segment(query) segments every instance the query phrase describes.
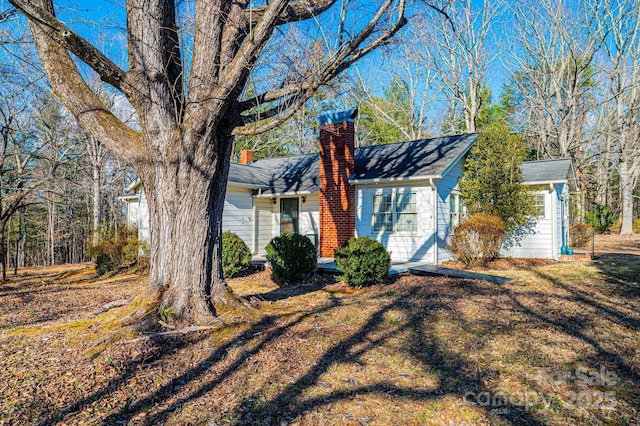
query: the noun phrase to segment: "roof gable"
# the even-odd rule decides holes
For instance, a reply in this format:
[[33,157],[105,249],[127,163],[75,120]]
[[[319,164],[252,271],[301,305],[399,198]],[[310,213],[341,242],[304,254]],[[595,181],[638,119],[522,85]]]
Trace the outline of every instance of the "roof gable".
[[526,184],[540,184],[568,182],[572,190],[577,189],[576,180],[571,158],[564,158],[562,159],[531,161],[526,161],[521,164],[521,168],[523,177],[522,181]]

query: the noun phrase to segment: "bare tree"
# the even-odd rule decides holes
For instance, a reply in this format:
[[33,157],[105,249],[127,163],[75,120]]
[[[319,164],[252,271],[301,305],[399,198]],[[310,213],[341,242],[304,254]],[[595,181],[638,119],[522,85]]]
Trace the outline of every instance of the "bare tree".
[[585,126],[587,115],[595,105],[593,93],[594,57],[602,46],[604,34],[603,28],[594,24],[602,7],[597,1],[586,0],[575,10],[570,9],[564,1],[543,0],[534,2],[518,2],[512,8],[517,25],[514,29],[515,36],[505,63],[512,74],[512,82],[519,97],[519,126],[537,145],[538,151],[549,157],[578,157],[577,153],[585,144]]
[[450,132],[458,132],[458,112],[462,115],[464,123],[464,132],[473,133],[477,131],[477,121],[483,102],[489,102],[489,99],[483,99],[483,87],[486,83],[485,76],[488,63],[492,60],[488,47],[489,37],[493,26],[496,22],[503,3],[499,1],[486,1],[477,6],[472,0],[456,1],[445,15],[440,8],[430,8],[435,15],[428,14],[421,18],[425,20],[419,24],[420,36],[427,46],[422,63],[433,68],[437,73],[449,105],[448,115],[453,121],[449,127]]
[[[142,179],[150,210],[151,247],[150,298],[188,322],[210,322],[212,314],[241,307],[224,282],[221,265],[221,222],[230,160],[235,135],[256,134],[274,128],[289,118],[322,86],[379,46],[386,43],[405,23],[405,0],[387,0],[353,9],[354,2],[344,1],[342,10],[334,10],[335,0],[313,0],[299,1],[273,0],[268,2],[230,1],[197,2],[192,54],[186,67],[181,50],[182,41],[176,18],[176,2],[171,0],[155,1],[129,0],[126,5],[129,70],[125,71],[90,43],[56,18],[52,0],[10,0],[28,19],[37,50],[54,91],[83,127],[120,158],[130,163]],[[249,98],[242,95],[251,74],[258,75],[259,66],[269,62],[261,54],[269,43],[278,42],[281,35],[276,28],[305,21],[309,28],[314,22],[324,26],[331,22],[327,15],[334,12],[351,15],[339,21],[332,37],[337,43],[310,43],[304,48],[314,59],[313,66],[298,73],[285,62],[272,65],[272,72],[258,88],[258,94]],[[140,121],[140,131],[134,130],[115,117],[82,78],[69,51],[99,74],[101,79],[125,94],[135,108]]]
[[608,61],[604,68],[608,81],[610,101],[606,103],[609,113],[603,127],[607,144],[606,156],[610,157],[612,151],[617,160],[617,167],[620,180],[621,212],[621,234],[633,234],[633,192],[637,185],[640,176],[640,5],[637,1],[608,2],[601,17],[600,26],[608,31],[607,42],[603,45]]
[[[430,120],[434,117],[434,112],[441,90],[439,76],[431,67],[425,66],[425,58],[429,57],[429,41],[420,37],[420,32],[412,28],[397,39],[385,52],[385,60],[379,65],[356,70],[356,84],[352,91],[351,95],[359,105],[358,126],[360,144],[365,145],[422,139],[432,130],[433,124]],[[385,88],[383,96],[375,95],[377,87],[370,82],[379,83],[379,76],[381,71],[391,76],[391,84]]]

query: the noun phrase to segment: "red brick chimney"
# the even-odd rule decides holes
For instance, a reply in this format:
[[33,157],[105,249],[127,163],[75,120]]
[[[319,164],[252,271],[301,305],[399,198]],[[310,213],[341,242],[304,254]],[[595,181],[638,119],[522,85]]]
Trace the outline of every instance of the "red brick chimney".
[[240,157],[240,164],[246,165],[253,162],[253,154],[251,150],[241,150]]
[[331,112],[318,116],[320,132],[319,140],[320,150],[320,257],[334,257],[334,249],[355,235],[355,187],[348,182],[355,169],[355,159],[354,155],[355,145],[354,119],[357,115],[357,109],[339,112]]

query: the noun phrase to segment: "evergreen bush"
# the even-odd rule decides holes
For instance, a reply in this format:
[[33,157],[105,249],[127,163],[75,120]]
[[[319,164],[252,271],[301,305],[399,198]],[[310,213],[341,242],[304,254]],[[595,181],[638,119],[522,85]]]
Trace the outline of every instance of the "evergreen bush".
[[96,272],[100,275],[122,268],[130,267],[138,263],[138,258],[140,250],[144,249],[144,245],[138,238],[138,232],[136,228],[123,226],[114,231],[106,230],[100,230],[100,239],[96,242],[91,241],[88,245],[88,254],[95,259],[96,267]]
[[359,237],[350,239],[337,248],[334,253],[337,268],[343,273],[342,278],[348,285],[358,287],[384,281],[388,274],[390,267],[390,255],[381,243],[368,237]]
[[317,256],[316,249],[310,239],[305,236],[293,233],[286,233],[278,237],[274,237],[266,247],[266,256],[272,268],[272,279],[277,282],[282,283],[288,283],[299,280],[303,274],[310,273],[314,271],[317,265]]
[[227,231],[222,233],[222,265],[225,278],[229,278],[239,272],[248,268],[251,262],[251,254],[250,250],[243,240],[236,234],[228,231]]

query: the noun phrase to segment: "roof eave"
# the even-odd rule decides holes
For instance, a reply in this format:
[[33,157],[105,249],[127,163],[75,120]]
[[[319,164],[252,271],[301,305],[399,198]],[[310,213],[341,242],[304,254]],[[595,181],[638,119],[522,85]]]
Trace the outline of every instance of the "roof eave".
[[279,197],[296,196],[300,196],[311,195],[319,190],[319,186],[309,190],[299,191],[292,191],[272,193],[273,192],[265,192],[258,194],[254,195],[254,197],[259,198],[272,198]]
[[553,180],[533,181],[523,181],[522,183],[525,185],[533,186],[534,185],[541,185],[556,184],[563,183],[561,184],[565,184],[569,181],[565,179],[566,180]]
[[228,181],[228,185],[247,188],[252,189],[256,189],[260,190],[260,189],[264,190],[269,189],[269,186],[244,183],[240,183],[231,181]]
[[364,184],[385,183],[406,182],[423,181],[427,181],[435,179],[439,179],[444,175],[422,175],[402,177],[377,178],[365,179],[349,179],[349,184]]

